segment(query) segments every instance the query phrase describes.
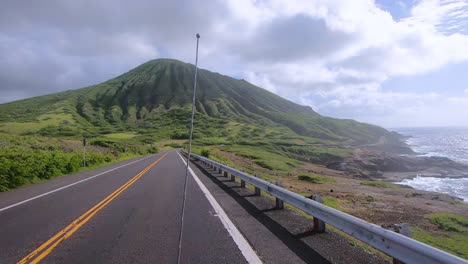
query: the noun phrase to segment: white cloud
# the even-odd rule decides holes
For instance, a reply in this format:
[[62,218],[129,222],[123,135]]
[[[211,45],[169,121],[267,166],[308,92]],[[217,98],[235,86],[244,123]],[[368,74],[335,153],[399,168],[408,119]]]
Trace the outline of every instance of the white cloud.
[[274,93],[275,93],[279,92],[277,91],[275,86],[269,78],[263,74],[259,73],[251,72],[245,72],[244,75],[246,79],[248,82],[256,84],[256,85],[261,87]]
[[418,3],[412,10],[412,16],[406,21],[416,23],[430,27],[434,27],[442,32],[449,33],[457,29],[462,29],[462,27],[466,26],[468,22],[463,18],[466,18],[468,13],[468,2],[461,0],[425,0]]
[[468,62],[468,2],[461,0],[421,0],[412,6],[395,3],[405,9],[411,8],[410,17],[395,21],[389,13],[381,9],[371,0],[344,1],[340,0],[273,0],[267,1],[245,0],[217,0],[206,6],[194,0],[188,0],[183,2],[142,1],[137,5],[123,1],[102,2],[90,1],[82,3],[59,1],[47,8],[42,4],[30,4],[26,9],[20,1],[12,2],[0,11],[0,82],[4,101],[14,98],[15,90],[18,98],[30,95],[78,87],[107,79],[123,72],[147,60],[162,56],[193,62],[194,32],[201,32],[200,67],[245,79],[296,102],[310,105],[323,114],[388,125],[408,123],[409,116],[414,122],[441,123],[467,120],[462,102],[441,94],[409,91],[396,93],[382,89],[381,84],[390,78],[428,74],[449,64]]
[[[420,93],[393,93],[382,90],[381,85],[386,79],[398,76],[408,76],[426,74],[450,64],[468,61],[468,35],[455,31],[455,25],[463,25],[462,17],[468,15],[467,3],[460,1],[421,1],[412,8],[412,17],[395,22],[388,13],[376,7],[372,1],[332,1],[284,2],[273,1],[274,3],[269,9],[270,20],[261,20],[255,27],[262,30],[275,25],[270,18],[283,19],[305,14],[311,17],[309,26],[314,27],[314,23],[324,23],[325,27],[320,29],[320,33],[312,36],[301,36],[308,31],[302,30],[298,35],[292,30],[276,34],[281,40],[266,37],[255,43],[272,43],[277,48],[281,47],[281,41],[286,40],[283,47],[284,57],[277,58],[277,51],[264,50],[265,45],[245,47],[245,53],[250,60],[244,59],[253,72],[261,74],[262,78],[260,83],[249,75],[247,79],[260,85],[267,83],[268,89],[297,102],[306,102],[316,107],[319,111],[330,115],[356,118],[364,121],[394,126],[400,124],[419,123],[436,124],[457,123],[468,118],[462,114],[464,106],[447,97],[427,91]],[[303,48],[295,38],[307,40],[303,45],[314,47],[295,54],[294,52]],[[344,37],[333,42],[329,40],[330,36],[342,34]],[[450,34],[446,31],[446,21],[451,21],[453,28]],[[322,51],[320,46],[315,46],[322,41],[328,49]],[[273,64],[268,62],[271,57],[275,57]],[[287,47],[292,47],[294,51],[288,52]],[[374,115],[367,114],[372,109]],[[413,122],[407,121],[410,116]],[[455,16],[457,21],[453,22]]]

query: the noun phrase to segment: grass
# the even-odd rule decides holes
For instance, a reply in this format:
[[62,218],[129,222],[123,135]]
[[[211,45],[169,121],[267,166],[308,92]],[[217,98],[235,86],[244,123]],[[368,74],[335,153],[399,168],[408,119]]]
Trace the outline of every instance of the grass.
[[[136,156],[155,144],[159,150],[183,147],[187,145],[191,97],[186,92],[192,81],[192,66],[172,60],[157,60],[146,63],[131,71],[107,82],[89,87],[0,105],[0,130],[13,134],[29,133],[76,140],[85,135],[92,135],[89,141],[90,145],[117,153],[133,152]],[[240,166],[222,156],[221,152],[229,152],[251,160],[243,169],[250,174],[258,174],[261,178],[271,182],[302,166],[304,162],[312,162],[324,165],[340,161],[353,153],[345,146],[375,143],[382,135],[392,140],[392,135],[382,128],[353,121],[328,118],[318,115],[308,107],[298,105],[248,83],[204,70],[199,71],[205,77],[200,79],[195,123],[193,149],[198,154],[204,149],[209,150],[210,158],[233,167]],[[317,183],[334,183],[334,178],[307,173],[302,180]],[[324,196],[324,204],[339,209],[339,199]],[[14,168],[24,166],[16,159],[10,159]],[[50,148],[50,146],[38,144],[40,148]],[[14,144],[22,144],[20,139]],[[31,175],[32,170],[23,175]]]
[[299,180],[308,182],[316,184],[330,183],[334,183],[335,181],[335,179],[331,177],[321,175],[314,173],[302,173],[304,174],[299,174],[297,177]]
[[51,126],[58,126],[62,124],[66,124],[70,125],[75,123],[72,115],[64,113],[52,113],[50,114],[45,114],[40,116],[35,120],[27,122],[7,122],[0,124],[0,131],[13,134],[22,134],[30,132],[35,132],[41,129]]
[[[215,73],[202,70],[204,77],[199,84],[199,99],[195,119],[194,144],[202,147],[211,146],[210,150],[225,150],[253,159],[256,164],[266,169],[286,172],[301,165],[299,161],[320,163],[324,165],[341,160],[352,152],[343,146],[351,144],[374,143],[382,136],[392,139],[392,134],[381,128],[349,120],[342,120],[324,117],[316,114],[311,108],[298,105],[248,83]],[[191,97],[184,90],[191,82],[193,69],[190,65],[174,60],[162,59],[148,62],[118,77],[94,86],[4,104],[0,104],[0,131],[16,134],[38,134],[44,136],[79,138],[85,135],[92,135],[115,140],[140,140],[143,144],[151,135],[156,141],[165,140],[185,140],[189,137],[187,125],[190,112]],[[179,146],[171,143],[159,147],[170,148]]]
[[339,210],[341,210],[340,206],[338,205],[337,200],[335,197],[328,196],[324,196],[323,199],[323,204],[332,208]]
[[468,235],[457,234],[439,235],[435,235],[425,231],[419,228],[413,228],[413,238],[421,242],[425,243],[443,250],[456,255],[463,258],[468,259]]
[[435,214],[430,214],[426,216],[430,221],[432,224],[436,225],[439,229],[452,232],[463,233],[467,233],[468,235],[468,219],[460,215],[447,213],[433,213]]
[[[207,151],[209,152],[209,158],[220,163],[227,165],[227,166],[236,167],[234,163],[231,160],[227,159],[222,155],[220,155],[219,150],[201,147],[196,146],[192,148],[193,153],[194,153],[203,157],[202,152]],[[185,151],[187,151],[187,145],[185,145]]]
[[283,156],[266,150],[258,147],[253,146],[237,145],[232,145],[230,146],[224,146],[223,150],[231,152],[235,154],[252,160],[258,165],[269,170],[287,172],[302,165],[302,163],[294,159]]
[[417,240],[430,245],[451,253],[463,258],[468,259],[468,218],[464,217],[465,216],[449,213],[435,213],[424,216],[429,220],[431,224],[438,228],[436,229],[438,230],[429,232],[416,227],[412,228],[413,234],[413,238]]
[[[468,225],[468,220],[462,216],[451,214],[431,214],[426,218],[440,230],[434,234],[427,232],[420,228],[413,229],[415,239],[446,251],[461,257],[467,258],[468,252],[467,248],[468,240],[466,233],[466,229]],[[266,154],[260,152],[252,151],[249,146],[240,146],[232,145],[224,149],[233,150],[239,155],[255,161],[261,160],[269,155],[274,159],[276,154],[272,153]],[[365,250],[381,256],[389,258],[379,251],[364,243],[346,234],[331,226],[327,225],[327,227],[330,231],[338,233],[348,239],[350,244],[354,246],[359,246]],[[333,183],[335,179],[333,177],[329,177],[313,173],[305,173],[296,176],[301,180],[317,184],[326,183]],[[339,199],[331,196],[323,196],[324,204],[325,205],[338,210],[345,211],[345,209],[339,205],[347,202],[345,200]],[[361,184],[378,188],[398,188],[399,186],[389,182],[381,181],[362,181]],[[259,173],[255,171],[250,171],[248,164],[244,164],[243,169],[251,174],[259,174],[260,177],[271,182],[277,180],[271,173]],[[308,214],[292,206],[285,204],[286,207],[308,218],[312,218]],[[232,162],[228,161],[219,155],[213,159],[232,166]],[[364,196],[367,202],[372,202],[376,199],[372,197]],[[262,194],[270,199],[275,199],[271,195]]]
[[123,132],[121,133],[115,133],[107,134],[103,135],[103,137],[117,139],[129,139],[133,138],[137,136],[137,134],[133,132]]
[[395,184],[389,182],[383,181],[361,181],[360,184],[362,185],[375,187],[382,188],[399,188],[399,186]]
[[157,149],[161,151],[163,150],[167,150],[183,148],[187,146],[187,140],[183,140],[165,139],[161,139],[156,142]]

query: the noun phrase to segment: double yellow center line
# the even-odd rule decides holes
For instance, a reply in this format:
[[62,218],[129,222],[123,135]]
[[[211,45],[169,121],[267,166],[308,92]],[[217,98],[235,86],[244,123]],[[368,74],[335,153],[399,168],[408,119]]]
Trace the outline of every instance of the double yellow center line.
[[83,214],[66,227],[60,231],[51,238],[29,254],[19,261],[18,264],[31,263],[38,263],[48,255],[56,247],[62,242],[69,237],[88,221],[102,209],[124,191],[128,188],[139,179],[147,172],[153,167],[161,161],[168,153],[166,153],[161,157],[144,169],[123,185],[119,188]]

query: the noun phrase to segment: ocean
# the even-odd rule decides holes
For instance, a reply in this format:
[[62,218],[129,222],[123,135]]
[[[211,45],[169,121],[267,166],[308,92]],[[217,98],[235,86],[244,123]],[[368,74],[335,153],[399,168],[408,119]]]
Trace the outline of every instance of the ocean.
[[[446,157],[462,163],[468,164],[468,128],[443,127],[445,128],[401,128],[392,130],[409,137],[406,142],[418,155],[425,156],[433,156]],[[397,184],[402,184],[410,186],[416,189],[444,193],[461,198],[468,203],[468,178],[446,178],[424,177],[416,175],[413,179],[407,179]]]

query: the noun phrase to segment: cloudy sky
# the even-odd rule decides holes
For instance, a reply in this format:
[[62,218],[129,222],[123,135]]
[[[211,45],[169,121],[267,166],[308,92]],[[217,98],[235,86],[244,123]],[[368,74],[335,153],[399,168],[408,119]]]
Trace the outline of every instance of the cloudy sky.
[[298,103],[311,106],[321,114],[342,118],[351,118],[388,127],[468,125],[468,0],[302,0],[221,0],[207,1],[185,0],[178,1],[72,0],[4,0],[0,12],[0,103],[81,87],[105,81],[151,59],[167,57],[194,63],[195,32],[201,33],[200,67],[249,81]]

